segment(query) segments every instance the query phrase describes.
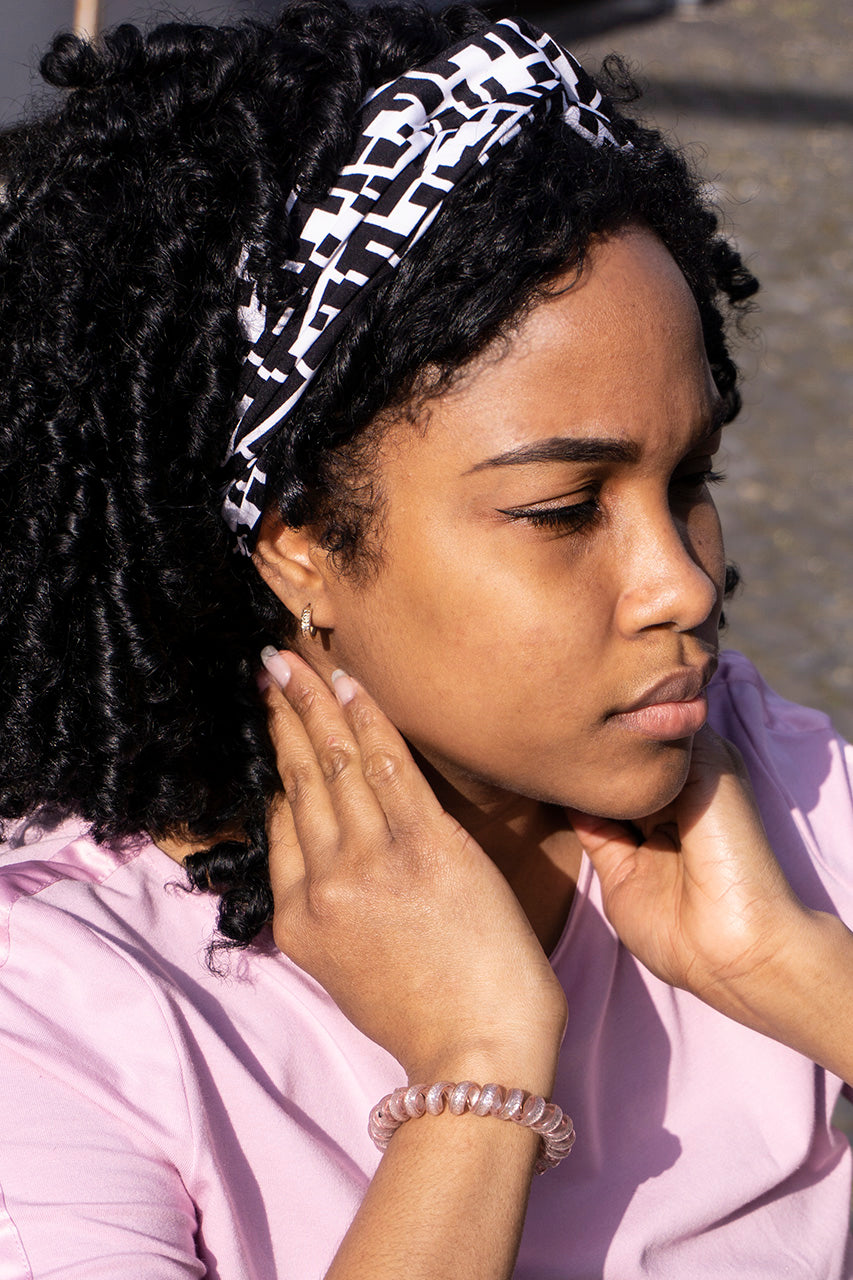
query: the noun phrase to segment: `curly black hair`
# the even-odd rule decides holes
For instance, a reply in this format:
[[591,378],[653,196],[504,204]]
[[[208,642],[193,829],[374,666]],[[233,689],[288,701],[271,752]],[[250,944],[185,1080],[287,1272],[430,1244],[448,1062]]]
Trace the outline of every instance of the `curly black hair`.
[[[200,848],[186,863],[192,886],[220,894],[220,944],[246,946],[272,915],[264,818],[278,781],[256,682],[259,649],[292,633],[293,623],[245,557],[235,555],[219,510],[222,454],[237,412],[237,375],[248,343],[237,318],[238,268],[244,251],[261,296],[271,306],[284,306],[294,285],[286,266],[294,242],[285,199],[298,183],[304,202],[323,196],[349,155],[365,91],[489,25],[489,18],[465,4],[439,14],[393,4],[354,12],[341,0],[294,0],[274,26],[252,21],[224,27],[171,23],[144,33],[126,24],[90,42],[61,34],[41,63],[46,82],[65,91],[62,100],[17,128],[0,149],[6,188],[0,204],[0,483],[5,507],[0,587],[0,819],[6,824],[37,811],[80,815],[100,841],[148,833],[189,835]],[[726,346],[725,324],[758,287],[720,228],[688,163],[662,137],[615,107],[612,82],[606,108],[632,149],[593,148],[553,116],[533,119],[511,144],[451,193],[434,225],[366,302],[266,458],[270,490],[286,523],[317,525],[343,573],[364,571],[379,497],[365,477],[374,423],[447,384],[470,359],[513,325],[565,267],[580,266],[591,237],[639,220],[657,232],[682,269],[698,302],[711,369],[731,419],[738,409],[736,370]]]

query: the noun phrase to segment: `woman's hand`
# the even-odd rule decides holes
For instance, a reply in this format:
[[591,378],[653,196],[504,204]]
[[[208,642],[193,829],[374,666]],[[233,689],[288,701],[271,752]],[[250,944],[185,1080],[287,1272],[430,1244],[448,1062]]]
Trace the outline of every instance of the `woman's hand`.
[[484,1077],[548,1094],[567,1015],[564,995],[523,911],[503,876],[471,837],[441,807],[396,730],[362,688],[342,673],[335,681],[337,698],[306,663],[291,653],[264,657],[275,684],[265,694],[284,793],[273,807],[269,830],[271,877],[275,903],[273,930],[278,947],[320,982],[351,1021],[400,1061],[412,1081]]
[[[444,812],[395,729],[363,689],[343,674],[335,680],[337,699],[314,671],[294,655],[265,654],[266,669],[277,683],[266,694],[284,794],[274,806],[269,825],[270,865],[275,907],[273,930],[278,947],[320,982],[350,1020],[398,1059],[413,1083],[468,1079],[505,1083],[549,1094],[566,1017],[565,998],[520,905],[498,869],[464,830]],[[536,1134],[505,1121],[444,1115],[406,1124],[395,1134],[327,1275],[329,1280],[456,1276],[479,1280],[507,1280],[513,1271],[536,1154]]]
[[683,790],[668,809],[629,825],[570,811],[571,821],[600,878],[606,914],[627,948],[660,979],[688,990],[722,1012],[797,1049],[849,1080],[853,1074],[853,1026],[849,1017],[840,1018],[840,1010],[851,1008],[849,995],[853,973],[853,937],[835,917],[807,909],[794,894],[769,845],[742,759],[736,749],[706,726],[695,738],[690,772]]
[[784,936],[803,909],[790,888],[770,848],[741,758],[735,748],[706,727],[695,738],[689,775],[681,793],[667,809],[629,825],[570,812],[571,821],[601,880],[605,912],[624,943],[652,972],[670,984],[688,989],[715,1005],[726,989],[773,958]]

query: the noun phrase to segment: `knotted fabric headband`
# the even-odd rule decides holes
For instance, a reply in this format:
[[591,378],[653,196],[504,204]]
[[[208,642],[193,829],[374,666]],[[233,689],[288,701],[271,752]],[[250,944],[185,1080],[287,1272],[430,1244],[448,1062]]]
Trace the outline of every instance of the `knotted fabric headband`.
[[223,515],[245,554],[252,550],[265,503],[263,450],[306,390],[368,289],[386,275],[430,226],[447,194],[478,164],[484,164],[498,147],[508,144],[539,102],[560,113],[569,126],[592,145],[619,144],[601,107],[601,95],[577,61],[550,38],[518,20],[502,20],[470,40],[444,52],[432,62],[370,92],[362,109],[355,157],[345,168],[320,204],[303,206],[296,191],[289,197],[289,211],[301,228],[296,259],[286,265],[299,277],[299,300],[281,316],[266,314],[254,293],[240,311],[251,345],[243,370],[239,419],[226,452]]

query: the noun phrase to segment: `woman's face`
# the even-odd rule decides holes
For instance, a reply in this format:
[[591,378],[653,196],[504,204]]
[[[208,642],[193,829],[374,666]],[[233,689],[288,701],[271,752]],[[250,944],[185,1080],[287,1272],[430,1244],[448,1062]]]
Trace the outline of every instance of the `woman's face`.
[[706,714],[701,690],[714,670],[725,559],[718,517],[706,483],[718,442],[722,406],[707,363],[697,310],[688,286],[667,250],[648,230],[632,228],[593,247],[579,282],[532,310],[511,341],[480,358],[456,388],[430,401],[426,431],[391,427],[381,449],[381,483],[385,498],[382,567],[373,581],[357,585],[326,568],[326,588],[315,610],[331,629],[329,660],[357,676],[420,753],[470,799],[508,791],[616,817],[640,817],[668,803],[684,784],[694,734]]

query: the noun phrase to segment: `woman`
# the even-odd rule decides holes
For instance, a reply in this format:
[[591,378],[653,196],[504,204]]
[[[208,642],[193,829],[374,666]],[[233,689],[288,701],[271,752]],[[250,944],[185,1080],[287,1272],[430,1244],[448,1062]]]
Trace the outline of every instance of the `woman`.
[[13,141],[2,227],[4,492],[13,493],[2,569],[4,898],[2,1256],[8,1276],[413,1277],[848,1275],[849,1150],[828,1120],[842,1080],[853,1078],[848,987],[853,968],[850,790],[844,755],[823,717],[779,701],[741,657],[716,655],[726,563],[709,486],[721,429],[739,407],[723,319],[755,287],[678,155],[616,108],[547,36],[458,7],[440,17],[392,7],[356,15],[332,0],[291,4],[278,27],[119,29],[95,48],[60,37],[42,67],[68,100]]

